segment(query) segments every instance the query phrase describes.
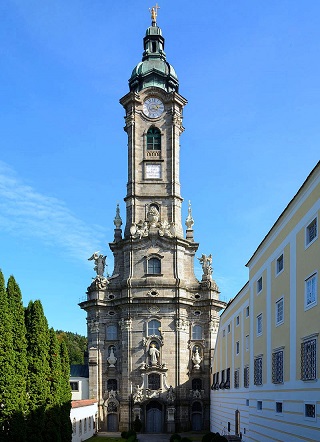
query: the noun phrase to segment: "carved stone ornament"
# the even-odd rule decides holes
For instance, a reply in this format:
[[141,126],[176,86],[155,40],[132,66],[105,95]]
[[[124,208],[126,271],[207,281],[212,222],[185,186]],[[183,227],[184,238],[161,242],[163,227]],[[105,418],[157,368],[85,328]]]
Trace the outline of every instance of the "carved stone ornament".
[[188,332],[189,328],[189,321],[184,319],[177,319],[175,324],[176,326],[176,330],[185,331],[183,332]]
[[159,230],[158,231],[159,236],[165,236],[171,238],[176,236],[175,226],[173,222],[169,223],[167,220],[159,221],[160,216],[159,212],[155,206],[151,205],[150,204],[145,221],[140,220],[139,224],[133,223],[130,228],[130,233],[132,237],[140,239],[143,237],[148,237],[151,229],[151,233],[155,231],[153,229]]
[[87,321],[89,322],[87,323],[89,330],[91,333],[95,333],[99,332],[99,321],[97,320],[92,319]]
[[159,296],[159,292],[154,288],[149,291],[147,293],[148,296],[153,297]]
[[116,229],[120,229],[122,224],[122,220],[120,215],[120,211],[119,204],[117,204],[116,213],[116,215],[114,219],[114,224],[116,228]]
[[202,254],[200,258],[198,258],[199,261],[202,266],[203,272],[203,276],[211,276],[212,272],[213,272],[212,267],[212,256],[211,254],[209,255]]
[[150,306],[149,308],[148,306],[148,311],[152,314],[156,314],[160,312],[160,308],[157,306]]
[[94,270],[97,274],[97,276],[103,277],[104,272],[106,264],[106,256],[105,256],[101,254],[99,256],[99,251],[95,252],[94,252],[92,256],[89,258],[88,259],[89,261],[94,260],[95,266],[94,265]]
[[168,389],[166,397],[168,405],[169,404],[173,404],[173,403],[175,399],[175,394],[172,386],[170,385],[169,389]]
[[106,290],[109,283],[108,279],[103,276],[96,276],[91,284],[87,289],[88,293],[89,292],[93,291]]
[[185,222],[185,226],[186,225],[188,230],[191,230],[194,224],[194,221],[192,217],[191,205],[191,201],[189,201],[188,210],[188,214],[187,218]]
[[107,359],[108,364],[109,362],[109,367],[114,368],[117,361],[117,359],[114,354],[114,350],[112,346],[110,352],[110,356]]
[[202,359],[199,353],[198,348],[197,346],[195,349],[195,353],[193,354],[192,361],[194,365],[194,369],[197,370],[201,369],[200,368],[200,364],[202,360]]
[[132,329],[132,320],[130,319],[126,319],[126,320],[122,318],[119,322],[120,329],[123,331],[128,330],[126,331],[131,331]]

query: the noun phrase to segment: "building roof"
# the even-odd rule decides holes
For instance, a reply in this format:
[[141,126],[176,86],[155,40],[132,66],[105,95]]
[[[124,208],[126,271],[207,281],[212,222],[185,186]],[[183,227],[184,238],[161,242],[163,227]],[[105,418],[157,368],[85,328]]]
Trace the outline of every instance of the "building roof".
[[71,403],[72,408],[76,408],[83,407],[91,405],[93,405],[98,402],[97,400],[93,399],[85,399],[83,400],[73,400]]
[[89,378],[89,370],[88,365],[82,365],[78,364],[80,365],[71,365],[70,368],[70,377],[80,377]]

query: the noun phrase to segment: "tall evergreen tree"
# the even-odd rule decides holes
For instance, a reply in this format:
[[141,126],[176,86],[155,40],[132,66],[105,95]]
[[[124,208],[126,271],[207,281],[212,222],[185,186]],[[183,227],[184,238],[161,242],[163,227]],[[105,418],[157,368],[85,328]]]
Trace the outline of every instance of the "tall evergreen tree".
[[15,412],[15,389],[14,354],[13,350],[12,319],[8,301],[4,278],[2,273],[0,270],[0,440],[11,442],[12,440],[10,435],[11,419]]
[[51,328],[49,332],[50,341],[49,352],[50,380],[50,395],[48,399],[48,407],[46,415],[46,441],[51,442],[61,442],[60,429],[61,425],[60,421],[61,407],[61,382],[62,372],[61,368],[60,347],[55,331]]
[[43,442],[46,440],[45,433],[45,414],[47,410],[47,406],[50,396],[50,378],[49,355],[49,333],[47,321],[44,314],[41,302],[37,300],[33,302],[30,301],[25,314],[27,334],[27,346],[28,371],[27,386],[29,411],[27,425],[27,438],[28,442]]
[[70,442],[72,439],[72,427],[70,419],[71,403],[70,373],[70,366],[68,352],[66,344],[63,340],[60,344],[60,350],[61,370],[62,374],[60,378],[61,385],[60,389],[61,393],[61,413],[60,417],[61,427],[61,442]]
[[27,356],[27,351],[26,330],[24,316],[24,310],[21,293],[20,289],[13,276],[10,276],[7,285],[7,291],[8,303],[12,318],[11,327],[12,333],[14,338],[13,343],[14,361],[13,366],[15,375],[14,378],[14,390],[15,412],[11,420],[10,433],[12,441],[17,441],[22,442],[26,440],[25,417],[27,413],[27,404],[26,385],[28,369]]

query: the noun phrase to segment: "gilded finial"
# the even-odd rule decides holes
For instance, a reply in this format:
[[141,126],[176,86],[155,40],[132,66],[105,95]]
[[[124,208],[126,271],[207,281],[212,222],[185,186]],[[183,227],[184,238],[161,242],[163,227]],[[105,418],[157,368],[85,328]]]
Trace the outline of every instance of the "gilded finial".
[[160,9],[160,8],[156,2],[156,5],[151,8],[149,8],[149,10],[151,14],[152,23],[156,23],[158,13],[158,9]]

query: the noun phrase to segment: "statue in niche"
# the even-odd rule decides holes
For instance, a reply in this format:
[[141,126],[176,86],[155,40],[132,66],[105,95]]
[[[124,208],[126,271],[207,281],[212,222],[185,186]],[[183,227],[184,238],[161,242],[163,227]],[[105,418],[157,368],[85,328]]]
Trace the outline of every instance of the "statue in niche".
[[202,360],[202,359],[199,353],[198,347],[196,345],[194,354],[192,358],[192,360],[194,365],[194,369],[199,370],[200,368],[200,364]]
[[156,227],[159,219],[159,213],[158,209],[153,205],[150,205],[149,208],[147,215],[147,218],[150,224],[150,227]]
[[159,356],[160,356],[160,351],[157,349],[155,344],[153,343],[152,343],[149,350],[150,357],[151,361],[151,365],[153,366],[157,365]]
[[175,398],[174,390],[173,389],[173,388],[171,384],[167,392],[167,401],[170,405],[171,404],[174,402]]
[[97,274],[98,277],[104,277],[104,272],[106,264],[106,256],[105,256],[101,254],[99,256],[99,251],[94,253],[93,254],[88,260],[90,260],[88,261],[94,260],[95,266],[94,265],[94,270]]
[[208,276],[210,276],[212,273],[212,257],[211,253],[210,255],[201,254],[203,255],[199,258],[198,259],[200,263],[202,266],[203,271],[203,275]]

